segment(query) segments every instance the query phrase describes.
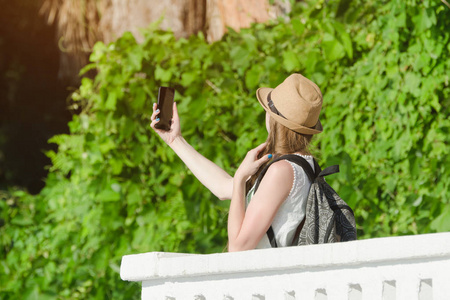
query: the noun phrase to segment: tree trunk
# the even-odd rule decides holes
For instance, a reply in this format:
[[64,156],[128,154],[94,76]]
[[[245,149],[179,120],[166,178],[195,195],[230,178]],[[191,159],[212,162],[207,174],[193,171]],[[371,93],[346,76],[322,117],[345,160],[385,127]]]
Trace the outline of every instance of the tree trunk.
[[58,22],[58,39],[61,51],[60,64],[60,77],[78,81],[78,73],[81,67],[87,63],[87,58],[94,43],[99,40],[108,43],[115,40],[127,31],[131,31],[138,41],[143,40],[139,30],[162,18],[160,28],[164,30],[172,30],[177,38],[186,37],[199,32],[203,32],[209,42],[221,39],[229,26],[238,32],[240,28],[246,27],[255,22],[264,22],[282,16],[286,16],[290,11],[290,0],[275,0],[273,5],[269,5],[268,0],[160,0],[156,1],[140,0],[87,0],[81,1],[59,0],[45,0],[41,11],[47,15],[49,23]]

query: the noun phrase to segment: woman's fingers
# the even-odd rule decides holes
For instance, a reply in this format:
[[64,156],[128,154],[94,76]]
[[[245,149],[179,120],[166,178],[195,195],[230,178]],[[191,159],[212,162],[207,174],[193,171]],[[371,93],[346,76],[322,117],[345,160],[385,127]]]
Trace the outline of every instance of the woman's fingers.
[[175,128],[173,129],[178,130],[180,121],[179,118],[176,102],[174,102],[173,105],[173,113],[171,123],[171,128]]
[[155,103],[153,103],[153,108],[152,106],[153,112],[151,116],[151,122],[150,127],[155,130],[158,130],[155,127],[155,123],[156,125],[159,121],[159,117],[158,119],[157,116],[159,113],[160,112],[158,108],[157,110],[157,104]]
[[258,165],[259,166],[260,166],[272,158],[272,154],[269,154],[265,155],[258,159],[257,158],[260,152],[264,150],[267,144],[267,142],[264,142],[255,148],[254,150],[256,150],[255,153],[255,160]]
[[151,116],[151,121],[152,121],[150,125],[152,129],[156,130],[155,125],[156,124],[159,122],[159,118],[155,117],[159,114],[159,109],[157,109],[157,104],[155,103],[153,103],[153,112]]
[[152,129],[157,130],[155,127],[155,125],[160,121],[155,119],[153,120],[152,121],[150,125]]
[[268,142],[265,142],[261,144],[254,149],[258,151],[255,152],[259,153],[260,152],[266,147],[267,143]]
[[256,160],[256,159],[261,151],[264,150],[264,149],[267,144],[266,142],[265,142],[261,144],[255,148],[248,152],[251,153],[255,160]]
[[157,106],[155,102],[153,105],[153,112],[151,116],[151,119],[152,121],[156,119],[156,117],[159,113],[159,109],[157,109]]
[[259,165],[261,165],[268,161],[272,158],[272,154],[268,154],[266,155],[265,155],[259,159],[257,160],[259,161],[257,161]]
[[179,117],[176,103],[175,101],[173,104],[173,118],[174,122],[179,121]]

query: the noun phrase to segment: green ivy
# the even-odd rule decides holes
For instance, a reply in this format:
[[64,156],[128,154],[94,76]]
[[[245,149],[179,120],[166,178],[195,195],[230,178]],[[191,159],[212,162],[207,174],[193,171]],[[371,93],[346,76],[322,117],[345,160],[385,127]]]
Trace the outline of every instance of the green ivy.
[[44,190],[35,197],[17,189],[2,193],[0,204],[0,275],[2,299],[127,299],[139,297],[139,285],[121,281],[118,273],[122,255],[154,251],[208,253],[224,251],[226,242],[226,216],[228,203],[219,201],[199,183],[181,161],[150,128],[151,107],[161,84],[175,87],[183,134],[197,150],[232,174],[248,150],[265,140],[264,112],[254,97],[259,86],[275,87],[293,72],[300,72],[317,83],[324,93],[324,105],[321,118],[325,131],[314,140],[315,154],[323,166],[339,163],[342,172],[329,178],[329,182],[355,210],[360,238],[414,234],[450,230],[449,122],[450,10],[441,1],[396,0],[390,1],[332,0],[299,2],[295,5],[290,20],[252,26],[237,33],[232,30],[219,41],[209,45],[202,34],[176,40],[171,32],[159,31],[156,23],[143,32],[144,40],[139,44],[129,32],[110,45],[96,43],[91,56],[91,63],[83,71],[98,69],[95,79],[84,78],[78,91],[73,94],[73,103],[80,111],[69,124],[71,134],[54,136],[49,142],[58,144],[58,152],[46,152],[52,161]]

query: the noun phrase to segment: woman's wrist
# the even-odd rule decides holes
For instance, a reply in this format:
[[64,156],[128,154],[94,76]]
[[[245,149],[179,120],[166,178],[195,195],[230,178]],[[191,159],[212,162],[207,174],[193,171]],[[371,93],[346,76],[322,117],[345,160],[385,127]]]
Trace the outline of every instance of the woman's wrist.
[[246,178],[243,176],[238,172],[236,172],[233,178],[234,184],[238,185],[241,184],[245,183],[247,178]]
[[179,135],[175,137],[172,141],[168,143],[168,146],[172,148],[173,150],[180,145],[184,144],[185,142],[184,138],[180,135]]

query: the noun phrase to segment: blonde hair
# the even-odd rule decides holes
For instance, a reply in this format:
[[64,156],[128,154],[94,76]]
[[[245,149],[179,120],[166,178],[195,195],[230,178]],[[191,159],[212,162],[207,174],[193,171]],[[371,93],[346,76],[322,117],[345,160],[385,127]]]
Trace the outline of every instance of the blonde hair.
[[[309,148],[313,135],[307,135],[295,132],[291,130],[270,118],[269,123],[269,132],[266,140],[267,144],[264,150],[260,152],[259,157],[270,154],[272,154],[274,159],[286,154],[299,153],[305,155],[311,155]],[[259,170],[247,181],[246,190],[248,192],[255,182],[261,172],[270,161],[261,166]]]

